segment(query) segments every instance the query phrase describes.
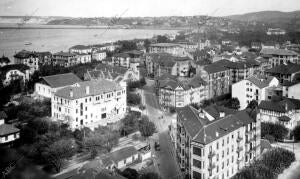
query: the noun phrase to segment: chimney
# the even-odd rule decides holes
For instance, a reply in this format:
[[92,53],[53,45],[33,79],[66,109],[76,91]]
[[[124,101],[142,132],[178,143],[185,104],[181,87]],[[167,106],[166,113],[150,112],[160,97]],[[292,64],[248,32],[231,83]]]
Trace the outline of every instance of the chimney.
[[4,119],[0,119],[0,125],[4,124],[5,123]]
[[225,112],[224,111],[220,111],[220,118],[226,117],[225,116]]
[[70,89],[70,97],[73,98],[73,89]]
[[86,94],[88,95],[90,92],[90,87],[88,86],[86,86]]

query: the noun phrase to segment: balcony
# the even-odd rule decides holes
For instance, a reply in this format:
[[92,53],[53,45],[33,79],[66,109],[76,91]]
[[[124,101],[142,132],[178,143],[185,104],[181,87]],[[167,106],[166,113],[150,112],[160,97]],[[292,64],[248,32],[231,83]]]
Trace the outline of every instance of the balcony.
[[236,141],[239,142],[243,140],[243,138],[239,136],[238,136]]
[[208,157],[210,159],[214,157],[216,155],[215,152],[211,151],[210,150]]

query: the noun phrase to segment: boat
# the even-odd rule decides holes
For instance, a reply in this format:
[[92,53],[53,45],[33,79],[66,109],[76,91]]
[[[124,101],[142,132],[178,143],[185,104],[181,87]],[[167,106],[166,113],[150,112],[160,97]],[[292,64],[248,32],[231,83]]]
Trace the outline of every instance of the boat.
[[31,42],[27,42],[23,45],[32,45],[32,43]]

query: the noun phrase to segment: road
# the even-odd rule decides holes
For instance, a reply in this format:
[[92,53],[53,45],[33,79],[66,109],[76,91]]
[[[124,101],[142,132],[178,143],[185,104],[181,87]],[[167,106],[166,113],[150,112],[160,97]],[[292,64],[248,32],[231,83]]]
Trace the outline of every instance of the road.
[[[160,145],[160,151],[156,151],[155,154],[157,157],[156,162],[158,166],[160,172],[160,176],[164,179],[180,179],[181,177],[181,173],[180,169],[176,160],[175,150],[172,144],[171,139],[168,133],[168,127],[171,122],[171,117],[168,116],[164,114],[164,112],[159,109],[159,105],[157,99],[157,97],[153,94],[151,90],[145,90],[144,93],[145,100],[146,106],[146,112],[149,117],[149,119],[153,121],[156,125],[158,132],[158,138]],[[162,115],[163,119],[159,119]]]

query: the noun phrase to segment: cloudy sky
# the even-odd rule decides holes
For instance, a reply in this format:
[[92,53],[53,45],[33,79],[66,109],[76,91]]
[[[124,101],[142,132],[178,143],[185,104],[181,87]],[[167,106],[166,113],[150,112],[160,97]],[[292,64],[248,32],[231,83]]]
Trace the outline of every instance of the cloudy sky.
[[0,15],[29,15],[33,14],[39,16],[61,16],[84,17],[99,17],[104,16],[109,17],[122,14],[125,16],[156,16],[189,15],[206,15],[221,16],[251,12],[269,10],[291,11],[300,10],[300,0],[0,0]]

